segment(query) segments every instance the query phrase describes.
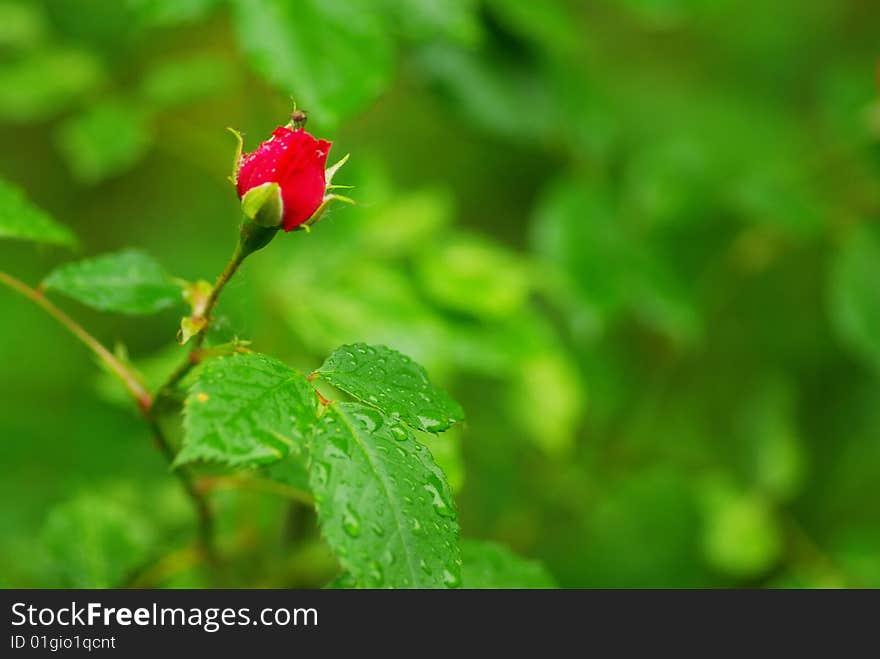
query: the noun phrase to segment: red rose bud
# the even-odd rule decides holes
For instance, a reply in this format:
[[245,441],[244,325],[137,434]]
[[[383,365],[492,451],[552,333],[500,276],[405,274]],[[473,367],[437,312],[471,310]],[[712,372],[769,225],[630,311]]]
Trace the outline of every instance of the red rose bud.
[[347,198],[328,193],[333,175],[348,157],[326,170],[326,158],[333,143],[315,138],[303,129],[286,126],[276,129],[269,140],[262,143],[256,150],[241,157],[234,178],[244,214],[256,224],[266,227],[282,226],[286,232],[301,226],[307,226],[317,221],[330,201],[337,199],[351,202]]

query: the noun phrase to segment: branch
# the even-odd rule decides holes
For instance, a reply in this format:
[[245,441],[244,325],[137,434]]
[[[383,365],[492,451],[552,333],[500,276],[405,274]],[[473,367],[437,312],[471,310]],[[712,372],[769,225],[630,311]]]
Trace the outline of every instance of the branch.
[[224,269],[218,277],[207,299],[201,315],[205,322],[193,339],[192,348],[184,360],[169,376],[156,392],[155,402],[162,398],[199,363],[201,349],[205,341],[208,329],[210,325],[213,311],[221,293],[238,269],[248,254],[239,243]]
[[[192,473],[187,467],[179,467],[172,470],[183,488],[192,501],[196,511],[199,537],[199,545],[208,562],[215,565],[218,561],[217,555],[214,545],[214,528],[212,514],[208,501],[201,489],[196,486]],[[174,450],[153,414],[153,410],[146,410],[145,417],[152,432],[156,443],[170,465],[174,462],[175,455]]]
[[[243,225],[240,239],[224,269],[218,277],[200,313],[204,323],[193,340],[192,348],[185,359],[169,376],[156,392],[150,404],[144,410],[144,415],[153,430],[156,441],[169,463],[173,464],[175,456],[173,447],[164,435],[158,422],[157,405],[177,383],[198,363],[214,309],[221,293],[248,255],[268,242],[278,229],[252,229]],[[197,514],[200,544],[208,561],[216,565],[218,561],[214,543],[214,531],[212,514],[209,503],[204,491],[196,486],[191,471],[186,466],[172,469],[193,502]],[[265,239],[261,246],[257,244]]]
[[144,588],[154,588],[167,579],[198,564],[204,557],[200,547],[188,546],[173,551],[142,570],[129,580],[123,587],[139,589]]
[[7,273],[0,271],[0,282],[20,294],[34,302],[54,318],[93,352],[124,385],[134,399],[140,410],[144,412],[152,406],[153,400],[134,372],[114,355],[101,343],[80,325],[48,299],[40,290],[31,287]]
[[[90,349],[122,382],[135,400],[142,415],[153,433],[156,443],[170,464],[174,458],[174,450],[159,426],[154,411],[154,399],[143,386],[137,376],[102,344],[80,325],[45,297],[41,291],[33,288],[4,272],[0,271],[0,282],[35,303],[48,313]],[[212,562],[216,561],[213,546],[213,526],[209,506],[203,494],[195,488],[191,473],[184,469],[176,469],[174,473],[193,502],[197,512],[200,543],[206,558]]]
[[205,492],[221,489],[246,489],[279,495],[308,505],[314,505],[314,499],[311,494],[298,488],[270,480],[241,476],[207,476],[198,480],[196,484],[198,491]]

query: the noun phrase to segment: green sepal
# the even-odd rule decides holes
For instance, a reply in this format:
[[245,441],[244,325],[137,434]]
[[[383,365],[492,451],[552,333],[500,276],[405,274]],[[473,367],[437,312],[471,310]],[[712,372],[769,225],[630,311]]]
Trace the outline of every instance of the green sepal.
[[322,202],[316,211],[303,223],[296,228],[309,231],[311,226],[321,219],[331,202],[336,201],[341,201],[353,205],[357,204],[354,200],[346,196],[334,194],[330,194],[325,196]]
[[256,224],[265,227],[276,227],[281,224],[283,213],[283,204],[280,185],[275,182],[268,182],[252,188],[246,192],[241,201],[242,210],[245,216]]
[[259,250],[269,244],[280,228],[280,225],[272,226],[267,227],[252,221],[244,220],[241,225],[239,241],[239,248],[245,256]]
[[240,169],[243,150],[243,139],[240,132],[228,126],[227,130],[234,135],[237,141],[237,146],[232,168],[232,173],[229,179],[233,185],[237,185],[238,174]]

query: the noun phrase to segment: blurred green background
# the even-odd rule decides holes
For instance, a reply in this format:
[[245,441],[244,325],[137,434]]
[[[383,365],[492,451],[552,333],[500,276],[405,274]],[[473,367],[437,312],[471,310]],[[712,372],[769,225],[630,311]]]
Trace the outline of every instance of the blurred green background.
[[[225,127],[241,129],[249,150],[287,118],[293,96],[310,114],[309,131],[335,141],[331,160],[352,153],[337,182],[354,184],[358,206],[336,209],[311,232],[284,235],[245,265],[218,308],[228,331],[300,368],[314,368],[341,342],[387,343],[419,360],[462,401],[469,419],[461,430],[430,443],[456,490],[463,535],[499,541],[543,562],[563,587],[880,586],[880,184],[880,107],[875,79],[880,11],[860,0],[600,0],[589,2],[498,0],[2,0],[0,9],[0,172],[81,237],[78,251],[2,242],[0,268],[35,284],[56,264],[133,245],[151,252],[170,271],[186,279],[214,278],[232,249],[239,214],[228,176],[235,144]],[[5,289],[0,291],[0,580],[2,586],[103,586],[135,583],[202,586],[203,575],[184,550],[192,536],[190,511],[136,415],[83,348],[37,308]],[[226,552],[236,557],[237,585],[320,586],[335,569],[307,514],[271,494],[227,491],[216,494]],[[148,318],[107,317],[63,300],[59,302],[107,343],[119,343],[146,372],[172,362],[179,309]]]

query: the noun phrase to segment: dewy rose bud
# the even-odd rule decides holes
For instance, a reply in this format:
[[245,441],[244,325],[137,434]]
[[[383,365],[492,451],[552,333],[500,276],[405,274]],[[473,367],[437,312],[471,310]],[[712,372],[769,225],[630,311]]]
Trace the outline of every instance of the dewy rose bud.
[[288,125],[276,129],[269,140],[265,141],[255,151],[242,155],[234,178],[238,194],[242,201],[243,211],[248,218],[263,226],[281,226],[286,231],[317,222],[330,200],[338,199],[352,203],[350,199],[329,193],[333,175],[346,160],[347,156],[329,169],[325,169],[331,142],[315,138],[302,128],[294,128]]

